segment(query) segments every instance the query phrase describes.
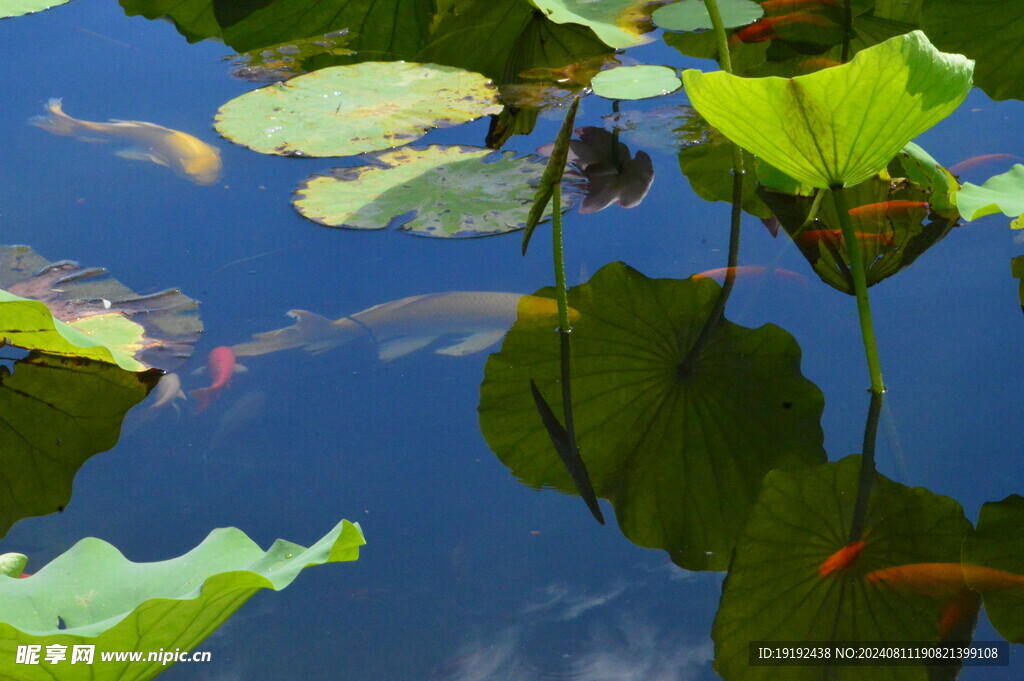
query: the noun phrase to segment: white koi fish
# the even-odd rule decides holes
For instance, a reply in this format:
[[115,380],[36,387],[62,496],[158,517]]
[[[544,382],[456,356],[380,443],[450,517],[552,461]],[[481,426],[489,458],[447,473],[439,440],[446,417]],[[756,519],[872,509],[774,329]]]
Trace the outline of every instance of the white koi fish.
[[173,402],[178,399],[184,400],[187,399],[181,387],[181,381],[178,374],[171,372],[163,375],[160,379],[154,391],[155,398],[149,409],[158,409],[171,403],[177,409],[177,405]]
[[[300,347],[314,355],[338,347],[361,337],[368,337],[376,344],[378,357],[383,361],[393,360],[427,346],[444,337],[457,336],[459,341],[436,349],[437,354],[461,356],[483,351],[501,340],[517,318],[550,324],[552,329],[557,327],[557,308],[554,299],[504,292],[451,292],[416,296],[382,304],[333,321],[306,310],[292,310],[286,313],[297,321],[291,326],[254,335],[252,341],[231,347],[236,356],[254,356]],[[570,318],[578,318],[578,312],[570,310]]]
[[200,185],[209,185],[217,182],[222,166],[219,149],[188,134],[147,122],[114,120],[104,123],[79,120],[64,113],[60,98],[51,98],[47,104],[48,114],[30,119],[29,123],[56,135],[71,136],[82,141],[94,142],[125,141],[129,146],[114,153],[119,156],[133,160],[149,161],[168,167],[180,176]]

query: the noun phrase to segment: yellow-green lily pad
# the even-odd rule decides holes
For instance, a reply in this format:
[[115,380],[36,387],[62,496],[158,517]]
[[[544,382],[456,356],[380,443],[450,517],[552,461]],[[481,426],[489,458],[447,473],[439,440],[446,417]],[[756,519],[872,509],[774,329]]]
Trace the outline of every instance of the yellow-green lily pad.
[[680,88],[682,84],[674,69],[666,66],[648,65],[638,65],[620,67],[600,72],[592,79],[592,86],[595,94],[610,99],[629,100],[642,99],[670,94]]

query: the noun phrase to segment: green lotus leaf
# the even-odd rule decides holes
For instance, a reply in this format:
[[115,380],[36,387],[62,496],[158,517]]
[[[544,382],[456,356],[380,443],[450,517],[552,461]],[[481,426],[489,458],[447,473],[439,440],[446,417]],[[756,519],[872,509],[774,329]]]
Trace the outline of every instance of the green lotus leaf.
[[1024,165],[1016,164],[1008,171],[990,178],[981,186],[965,182],[956,196],[957,207],[966,221],[973,221],[985,216],[1001,212],[1005,215],[1016,218],[1011,226],[1018,228],[1024,227],[1019,220],[1024,214]]
[[1013,495],[999,502],[989,502],[982,506],[975,534],[964,543],[963,562],[968,565],[975,565],[990,569],[979,573],[965,570],[967,585],[981,593],[989,620],[998,633],[1013,643],[1024,643],[1024,534],[1020,531],[1024,524],[1024,497]]
[[[0,286],[8,293],[0,297],[0,304],[8,308],[2,333],[15,346],[58,354],[71,355],[113,362],[126,369],[136,370],[151,367],[170,371],[188,359],[202,330],[202,324],[197,315],[198,303],[175,288],[144,295],[137,294],[112,277],[104,268],[86,268],[73,261],[50,262],[26,246],[0,246]],[[52,332],[43,318],[53,314]],[[45,305],[27,305],[25,298]],[[16,309],[21,311],[21,316],[11,316]]]
[[304,217],[327,226],[355,229],[384,229],[390,225],[419,236],[448,237],[474,237],[504,233],[523,228],[539,180],[544,170],[544,159],[534,155],[516,158],[514,151],[498,152],[477,147],[433,145],[422,149],[406,148],[367,156],[368,165],[339,168],[326,175],[314,175],[301,184],[295,193],[294,206]]
[[[923,489],[905,487],[876,474],[872,484],[861,545],[850,547],[846,556],[837,553],[848,545],[857,497],[861,457],[852,455],[840,461],[798,471],[773,471],[766,476],[761,494],[736,545],[736,549],[713,628],[716,670],[723,678],[747,681],[779,679],[778,667],[749,665],[749,643],[759,641],[832,641],[840,643],[862,641],[940,641],[940,632],[956,639],[960,631],[947,622],[939,630],[944,611],[962,591],[949,592],[895,573],[890,569],[905,565],[944,564],[959,567],[961,544],[971,529],[958,502]],[[785,679],[797,681],[873,679],[878,680],[929,679],[926,667],[875,666],[867,669],[841,666],[813,667],[786,667]]]
[[1024,19],[1024,3],[1004,0],[973,0],[967,3],[954,0],[923,0],[921,11],[921,27],[940,49],[963,54],[976,61],[976,84],[995,100],[1024,99],[1024,62],[1020,58],[1020,27]]
[[220,108],[216,117],[216,129],[228,139],[262,153],[307,156],[345,156],[400,146],[416,140],[433,128],[447,127],[499,112],[495,88],[484,76],[452,67],[398,62],[366,62],[347,66],[330,67],[262,88],[233,99]]
[[[709,30],[713,28],[710,17],[703,0],[682,0],[656,9],[652,15],[652,19],[657,26],[665,30],[691,32]],[[750,0],[720,0],[717,4],[721,14],[724,28],[733,28],[750,24],[764,15],[764,11],[759,4]]]
[[[99,662],[101,653],[111,651],[192,650],[222,624],[257,591],[267,588],[277,591],[289,585],[303,568],[324,563],[356,560],[364,540],[359,526],[344,520],[309,549],[279,539],[265,552],[237,528],[215,529],[200,545],[178,558],[154,563],[131,563],[113,546],[97,538],[85,538],[27,579],[0,579],[0,654],[0,677],[30,681],[145,681],[168,669],[162,662]],[[67,646],[68,660],[54,664],[16,664],[16,647],[26,645]],[[95,664],[69,664],[75,645],[95,645]]]
[[649,17],[650,0],[530,0],[552,21],[558,24],[570,23],[581,24],[590,28],[600,39],[613,48],[620,49],[641,44],[649,40],[645,34],[650,27],[645,25]]
[[704,74],[690,69],[682,75],[691,103],[701,115],[733,141],[802,183],[821,188],[856,185],[882,170],[906,143],[950,114],[966,96],[971,86],[972,62],[961,55],[940,54],[918,30],[860,52],[850,63],[796,78],[742,78],[723,72]]
[[[872,286],[909,266],[926,251],[948,235],[956,223],[958,215],[949,198],[957,185],[955,178],[937,164],[922,150],[915,145],[898,153],[885,172],[844,191],[850,208],[850,220],[865,261],[867,284]],[[853,295],[852,276],[844,237],[830,190],[824,190],[817,217],[808,223],[815,197],[772,190],[762,187],[758,193],[823,281],[838,290]]]
[[85,461],[95,454],[112,449],[118,441],[122,420],[129,409],[144,399],[159,377],[156,371],[130,372],[106,362],[32,352],[27,357],[15,360],[13,371],[0,370],[0,446],[4,464],[0,471],[0,536],[4,535],[15,522],[25,517],[49,514],[63,509],[70,500],[72,480]]
[[55,6],[65,4],[69,0],[0,0],[0,19],[25,15],[45,10]]
[[629,100],[642,99],[665,95],[678,90],[682,84],[674,69],[666,66],[644,65],[626,66],[603,71],[595,76],[591,82],[595,94],[610,99]]
[[[800,374],[800,348],[789,334],[772,324],[750,330],[724,320],[685,377],[679,370],[721,290],[711,279],[650,279],[621,263],[611,263],[568,293],[569,306],[579,314],[571,333],[573,411],[578,445],[597,495],[612,501],[623,534],[640,546],[667,549],[678,564],[689,569],[726,569],[732,546],[768,470],[803,466],[824,461],[820,420],[824,401],[820,390]],[[550,326],[533,323],[521,313],[502,346],[487,362],[479,406],[481,429],[490,447],[521,481],[534,488],[552,487],[571,494],[575,489],[537,413],[530,386],[533,380],[562,424],[560,343]],[[536,295],[554,297],[552,288]]]

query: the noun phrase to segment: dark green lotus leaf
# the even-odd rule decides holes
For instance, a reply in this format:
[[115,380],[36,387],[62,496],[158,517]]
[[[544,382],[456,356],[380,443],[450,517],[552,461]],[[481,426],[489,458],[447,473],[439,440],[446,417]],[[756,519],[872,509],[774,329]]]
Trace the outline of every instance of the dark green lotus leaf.
[[584,25],[589,28],[602,40],[611,47],[618,49],[626,48],[650,41],[646,35],[652,28],[649,23],[650,15],[654,5],[663,3],[653,3],[649,0],[533,0],[534,4],[547,15],[548,19],[558,24],[572,23]]
[[[681,0],[655,10],[652,15],[655,25],[665,30],[693,32],[711,30],[713,26],[708,12],[703,0]],[[750,0],[722,0],[717,3],[725,29],[749,25],[764,15],[764,11],[759,4]]]
[[1013,495],[999,502],[990,502],[983,505],[974,535],[965,542],[962,561],[967,565],[975,565],[990,569],[977,572],[965,570],[967,585],[981,593],[988,618],[998,633],[1013,643],[1024,643],[1024,531],[1024,497]]
[[0,0],[0,19],[20,16],[45,10],[58,5],[65,4],[69,0]]
[[33,352],[13,362],[13,369],[0,368],[0,450],[3,454],[3,465],[0,469],[0,536],[4,535],[15,522],[26,517],[49,514],[63,509],[70,500],[73,478],[85,461],[95,454],[112,449],[118,441],[122,420],[129,409],[144,399],[159,377],[156,371],[134,372],[124,370],[110,363],[77,357],[63,357]]
[[[680,366],[720,293],[720,287],[710,279],[650,279],[621,263],[611,263],[568,293],[569,306],[579,314],[572,331],[572,385],[577,442],[597,495],[612,501],[623,534],[640,546],[667,549],[678,564],[689,569],[726,569],[734,540],[768,470],[803,466],[824,461],[820,420],[824,401],[820,390],[800,374],[800,349],[789,334],[773,324],[750,330],[723,320],[688,375],[680,376]],[[530,385],[533,380],[562,423],[559,339],[550,326],[527,322],[521,317],[486,366],[479,408],[482,431],[490,447],[518,478],[533,488],[552,487],[571,494],[575,489],[536,411]],[[537,295],[554,297],[547,288]]]
[[[311,176],[297,189],[293,205],[304,217],[327,226],[355,229],[384,229],[390,225],[419,236],[444,237],[476,237],[503,233],[523,228],[539,180],[544,170],[544,159],[534,155],[518,157],[512,151],[500,152],[475,147],[434,145],[422,149],[406,148],[368,156],[369,163],[363,166],[339,168],[328,174]],[[550,218],[550,208],[544,218]]]
[[[160,662],[100,662],[100,653],[114,651],[192,650],[223,623],[256,592],[265,588],[278,591],[288,586],[304,568],[325,563],[356,560],[364,540],[359,527],[344,520],[309,549],[280,539],[265,552],[237,528],[215,529],[200,545],[178,558],[154,563],[131,563],[113,546],[97,538],[86,538],[27,579],[0,579],[0,677],[27,681],[145,681],[169,668]],[[16,647],[25,645],[65,645],[69,661],[74,645],[95,645],[95,664],[16,664]]]
[[940,641],[940,621],[959,595],[895,573],[892,568],[907,565],[934,564],[959,565],[961,545],[971,528],[958,502],[921,488],[907,488],[876,474],[871,490],[861,545],[844,557],[836,553],[847,546],[857,497],[861,457],[852,455],[840,461],[798,471],[773,471],[766,477],[761,494],[736,545],[736,549],[713,628],[716,671],[726,679],[747,681],[784,679],[798,681],[873,679],[880,681],[929,678],[927,667],[876,666],[872,667],[796,667],[750,666],[747,652],[753,641]]
[[923,28],[936,46],[945,51],[961,53],[976,61],[976,85],[995,100],[1024,99],[1024,61],[1020,57],[1020,27],[1024,19],[1024,3],[1007,0],[973,0],[969,2],[954,0],[922,0],[921,22]]
[[682,84],[674,68],[654,65],[638,65],[634,66],[624,66],[603,71],[594,76],[592,83],[594,93],[604,98],[622,100],[635,100],[667,95],[679,89]]
[[956,196],[957,207],[965,220],[972,221],[988,215],[999,213],[1015,218],[1011,223],[1011,227],[1018,228],[1024,227],[1024,223],[1021,219],[1024,215],[1024,165],[1015,164],[1010,171],[990,178],[981,187],[970,183],[964,183]]
[[84,357],[114,363],[129,371],[151,367],[170,371],[188,359],[203,328],[197,313],[198,303],[175,289],[144,295],[137,294],[116,280],[104,268],[86,268],[73,261],[50,262],[26,246],[0,246],[0,285],[4,315],[0,333],[16,346],[56,354]]
[[273,82],[282,81],[308,72],[310,64],[335,57],[348,57],[356,54],[354,50],[345,47],[351,35],[349,31],[344,30],[259,48],[228,57],[233,64],[232,75],[237,78],[254,82]]
[[[950,196],[956,186],[956,179],[917,148],[909,148],[897,155],[885,173],[845,190],[850,209],[851,221],[867,265],[867,284],[871,286],[909,266],[922,254],[948,234],[957,222],[956,209],[951,205]],[[805,225],[814,201],[812,196],[788,194],[761,188],[758,193],[823,281],[836,289],[853,295],[853,284],[844,240],[831,192],[826,190],[816,219]],[[922,184],[912,181],[909,177],[916,177]]]
[[[678,155],[679,166],[694,192],[704,200],[731,203],[733,195],[733,150],[736,146],[694,112],[684,127],[694,137],[700,136],[700,143],[689,145],[682,148]],[[771,218],[772,212],[757,194],[757,177],[754,171],[754,156],[740,149],[744,165],[742,206],[745,211],[760,218]]]
[[261,153],[306,156],[346,156],[405,145],[420,138],[431,129],[451,126],[501,111],[494,86],[482,75],[444,66],[398,62],[365,62],[348,66],[331,67],[268,86],[235,98],[222,106],[216,116],[216,129],[230,140]]

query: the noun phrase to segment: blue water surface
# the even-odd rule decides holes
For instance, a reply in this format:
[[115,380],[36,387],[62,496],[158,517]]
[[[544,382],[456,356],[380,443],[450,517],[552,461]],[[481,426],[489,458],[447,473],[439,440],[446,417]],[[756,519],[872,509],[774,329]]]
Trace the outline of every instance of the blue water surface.
[[[360,522],[369,541],[358,562],[310,568],[282,593],[260,593],[201,648],[213,652],[211,663],[174,666],[161,679],[500,681],[576,678],[598,681],[713,679],[710,631],[720,592],[721,574],[682,572],[661,552],[635,547],[612,524],[598,527],[578,498],[524,488],[491,453],[479,432],[476,407],[486,353],[457,358],[422,351],[384,364],[370,346],[357,343],[322,355],[288,352],[247,359],[248,370],[208,410],[152,413],[143,404],[130,415],[118,447],[87,462],[75,480],[74,499],[63,514],[22,521],[3,540],[0,550],[26,552],[36,570],[83,536],[101,536],[136,561],[164,560],[190,550],[215,527],[238,526],[264,547],[279,537],[307,545],[344,518]],[[530,292],[552,283],[549,232],[540,229],[526,258],[520,256],[518,235],[456,241],[422,239],[392,231],[361,233],[324,228],[302,219],[290,206],[290,193],[307,175],[332,168],[332,160],[263,156],[219,138],[211,124],[216,108],[255,85],[230,77],[229,49],[215,41],[188,45],[170,23],[126,17],[115,2],[78,0],[44,13],[0,22],[0,60],[9,66],[0,118],[1,242],[28,244],[46,258],[106,267],[122,282],[143,294],[174,286],[200,301],[205,330],[192,360],[180,371],[188,389],[208,384],[208,377],[190,375],[213,349],[289,323],[285,311],[301,307],[333,318],[415,294],[464,290]],[[957,228],[911,268],[871,290],[889,397],[880,435],[879,469],[900,482],[956,498],[974,520],[981,505],[1024,490],[1018,432],[1024,321],[1008,261],[1022,250],[1002,216]],[[745,216],[742,264],[771,264],[804,275],[805,283],[778,276],[740,278],[727,316],[746,327],[772,322],[791,332],[804,350],[802,370],[827,396],[823,423],[830,460],[860,450],[868,384],[854,301],[818,281],[793,244]],[[672,151],[649,148],[657,168],[653,191],[640,207],[566,219],[569,283],[584,280],[609,261],[622,260],[651,277],[682,277],[725,265],[729,207],[700,201],[688,188]],[[220,147],[226,171],[216,186],[195,186],[161,167],[114,157],[107,148],[47,134],[25,123],[52,97],[63,97],[66,112],[85,120],[132,119],[186,131]],[[945,164],[996,151],[1024,157],[1020,102],[995,103],[976,91],[955,114],[917,141]],[[488,124],[482,121],[429,134],[423,142],[482,144]],[[525,153],[554,138],[558,113],[507,146]],[[967,669],[963,679],[1017,678],[1021,662],[1008,669]],[[584,102],[581,123],[595,124],[611,107],[594,96]],[[663,63],[698,65],[654,46],[637,57]],[[644,109],[686,102],[681,96],[629,106]],[[977,638],[998,638],[983,621]],[[974,181],[1006,169],[988,167]]]

